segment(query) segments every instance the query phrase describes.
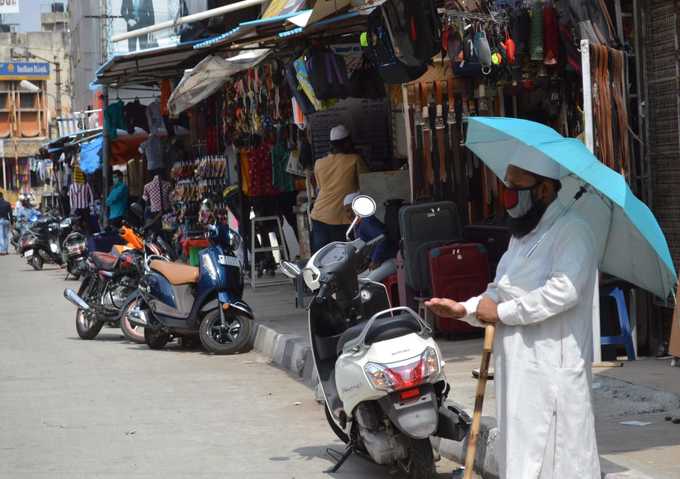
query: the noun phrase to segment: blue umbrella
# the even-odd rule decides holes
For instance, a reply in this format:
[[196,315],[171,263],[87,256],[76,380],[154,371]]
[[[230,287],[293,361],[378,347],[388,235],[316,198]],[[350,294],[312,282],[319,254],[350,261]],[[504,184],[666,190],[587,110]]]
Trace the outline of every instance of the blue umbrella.
[[553,129],[539,123],[513,118],[469,117],[466,146],[478,156],[500,179],[504,178],[508,165],[514,165],[530,171],[539,171],[546,162],[553,162],[560,166],[560,174],[563,187],[558,199],[567,206],[578,211],[589,223],[595,235],[600,241],[600,270],[636,285],[651,292],[664,299],[674,292],[677,276],[665,236],[650,209],[632,193],[624,177],[603,164],[577,139],[563,137]]

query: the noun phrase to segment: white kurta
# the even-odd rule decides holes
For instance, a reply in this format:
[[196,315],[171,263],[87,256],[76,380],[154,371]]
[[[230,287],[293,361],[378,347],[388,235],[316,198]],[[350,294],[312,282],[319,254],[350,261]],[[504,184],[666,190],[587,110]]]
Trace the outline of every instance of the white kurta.
[[[598,265],[595,240],[589,225],[572,211],[564,213],[563,206],[553,201],[534,231],[520,239],[513,238],[499,264],[496,277],[484,294],[498,303],[499,322],[494,345],[495,379],[499,433],[498,440],[498,459],[500,479],[564,479],[568,478],[601,479],[591,398],[592,328],[593,299]],[[474,315],[481,296],[463,302],[469,314],[464,319],[472,324],[481,325]]]

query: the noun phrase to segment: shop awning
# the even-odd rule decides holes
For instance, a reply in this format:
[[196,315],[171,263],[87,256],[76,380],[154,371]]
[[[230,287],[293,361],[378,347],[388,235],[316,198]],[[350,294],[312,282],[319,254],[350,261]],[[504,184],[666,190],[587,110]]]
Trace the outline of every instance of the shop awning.
[[168,107],[171,114],[175,116],[210,96],[221,88],[229,77],[241,71],[246,70],[256,65],[270,53],[268,49],[246,51],[236,56],[226,59],[211,55],[202,60],[195,68],[186,72],[182,79],[173,92],[168,102]]
[[200,49],[228,44],[244,38],[248,39],[273,37],[290,28],[296,26],[290,22],[291,19],[307,12],[312,13],[311,9],[302,12],[296,11],[269,18],[262,18],[257,20],[240,23],[236,28],[222,34],[200,42],[193,47],[196,49]]
[[193,41],[178,44],[173,46],[156,48],[123,54],[116,55],[98,69],[93,85],[104,85],[119,86],[154,83],[164,79],[180,77],[186,69],[192,68],[204,57],[206,53],[196,51],[193,47],[198,42]]
[[50,154],[56,154],[60,153],[66,149],[75,145],[83,141],[88,141],[102,134],[102,128],[95,129],[83,130],[65,135],[46,144],[42,147]]

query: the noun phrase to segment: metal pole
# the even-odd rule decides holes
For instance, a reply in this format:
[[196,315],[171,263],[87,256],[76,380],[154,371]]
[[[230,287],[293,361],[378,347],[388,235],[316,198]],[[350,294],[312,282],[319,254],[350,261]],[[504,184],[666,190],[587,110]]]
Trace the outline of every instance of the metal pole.
[[[102,173],[102,178],[103,186],[102,190],[103,196],[102,206],[103,218],[102,220],[105,226],[108,226],[108,210],[105,199],[107,198],[109,191],[110,148],[110,139],[107,130],[107,124],[106,115],[104,115],[104,119],[102,127],[103,128]],[[105,111],[108,105],[109,97],[108,87],[105,86],[102,95],[102,107]]]
[[54,60],[56,76],[56,102],[57,118],[61,118],[63,116],[62,105],[62,93],[61,70],[61,65],[58,59],[58,55],[54,55]]
[[582,65],[583,98],[584,114],[584,127],[585,145],[592,152],[594,152],[594,137],[593,116],[592,93],[590,58],[590,49],[589,40],[582,40],[580,46]]
[[412,134],[410,126],[408,92],[407,87],[408,86],[401,84],[403,104],[403,118],[405,123],[405,127],[407,150],[407,155],[409,172],[410,194],[410,202],[414,203],[415,194],[414,193],[414,177],[413,173],[414,169],[414,162],[411,137]]

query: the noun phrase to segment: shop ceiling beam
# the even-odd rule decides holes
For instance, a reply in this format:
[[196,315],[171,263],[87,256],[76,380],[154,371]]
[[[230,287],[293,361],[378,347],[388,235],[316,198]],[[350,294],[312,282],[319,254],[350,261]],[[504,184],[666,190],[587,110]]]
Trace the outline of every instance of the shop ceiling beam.
[[146,27],[113,36],[111,41],[115,43],[129,39],[134,38],[154,32],[167,29],[173,28],[177,26],[196,22],[217,16],[241,10],[266,3],[269,0],[243,0],[238,2],[220,7],[189,15],[172,20],[162,22]]

